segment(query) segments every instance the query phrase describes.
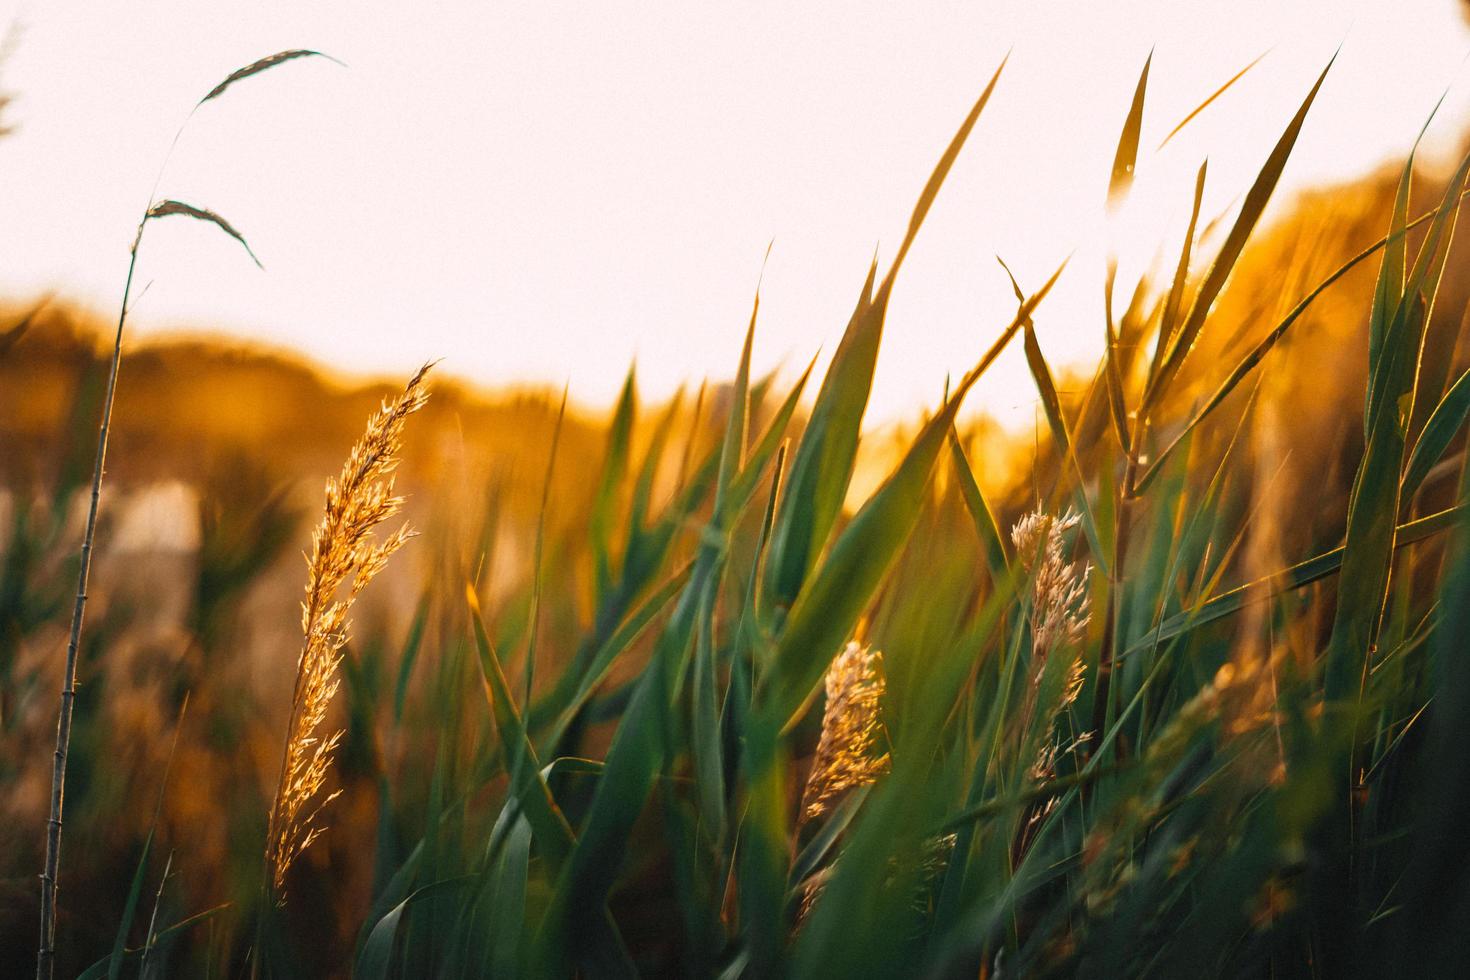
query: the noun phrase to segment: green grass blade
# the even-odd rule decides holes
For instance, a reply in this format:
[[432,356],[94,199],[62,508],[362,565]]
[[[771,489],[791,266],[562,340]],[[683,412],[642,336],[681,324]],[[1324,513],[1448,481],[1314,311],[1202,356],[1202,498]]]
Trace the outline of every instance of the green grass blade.
[[720,723],[718,675],[713,624],[718,580],[712,576],[705,584],[696,616],[695,643],[692,676],[691,732],[696,792],[702,829],[709,839],[718,843],[723,840],[725,829],[725,768]]
[[521,971],[520,959],[522,934],[526,931],[526,895],[532,833],[529,822],[519,818],[508,836],[505,846],[497,856],[491,872],[491,894],[490,903],[493,934],[491,949],[491,976],[509,978],[519,976]]
[[576,839],[541,774],[534,747],[530,743],[503,669],[487,634],[473,588],[467,589],[474,637],[487,696],[511,772],[512,790],[533,829],[537,843],[553,869],[560,867],[570,853]]
[[997,585],[1005,580],[1008,574],[1008,560],[1004,539],[996,519],[978,484],[966,455],[958,440],[957,434],[951,429],[949,440],[952,458],[962,499],[979,536],[987,565],[993,583]]
[[776,411],[762,436],[750,453],[745,465],[733,483],[731,495],[734,500],[743,502],[749,500],[761,478],[766,466],[782,445],[786,429],[798,406],[801,395],[809,379],[814,362],[809,364],[783,402]]
[[1110,262],[1105,282],[1104,308],[1105,314],[1105,338],[1104,371],[1109,413],[1118,444],[1125,455],[1132,456],[1132,438],[1128,417],[1127,401],[1124,387],[1119,340],[1113,317],[1113,296],[1116,273],[1116,262]]
[[[755,698],[766,722],[783,728],[808,697],[831,658],[843,644],[916,523],[935,462],[966,394],[993,360],[994,349],[965,377],[940,411],[924,426],[895,471],[862,507],[834,543],[830,553],[791,608],[769,672],[762,679]],[[1025,302],[1002,336],[1012,336],[1054,285],[1060,268],[1040,291]]]
[[1414,410],[1414,396],[1424,331],[1443,269],[1442,245],[1446,254],[1470,164],[1468,155],[1447,187],[1439,212],[1426,234],[1422,248],[1383,336],[1383,353],[1370,380],[1373,414],[1366,424],[1369,434],[1350,497],[1344,559],[1326,671],[1326,696],[1336,700],[1361,689],[1370,651],[1375,642],[1388,595],[1408,426]]
[[[1369,321],[1369,378],[1378,374],[1381,351],[1389,323],[1405,291],[1405,281],[1407,273],[1407,238],[1402,233],[1407,225],[1407,216],[1415,158],[1422,138],[1443,100],[1443,96],[1426,119],[1408,154],[1401,172],[1391,217],[1389,239],[1385,244],[1378,278],[1376,282]],[[1367,420],[1373,416],[1373,389],[1371,385],[1365,407],[1365,439]]]
[[749,408],[749,372],[755,329],[759,308],[759,293],[754,300],[748,329],[745,337],[735,381],[731,393],[731,406],[720,456],[719,473],[716,484],[715,511],[722,520],[730,487],[741,467],[746,450]]
[[845,494],[847,480],[840,477],[850,473],[877,355],[883,322],[882,313],[872,313],[874,301],[868,299],[876,277],[876,261],[870,268],[863,293],[819,389],[814,406],[795,453],[788,482],[792,490],[784,500],[774,528],[767,591],[776,604],[786,606],[793,600],[841,506],[839,492]]
[[1092,550],[1094,562],[1105,575],[1112,563],[1111,549],[1106,548],[1100,534],[1091,504],[1087,497],[1083,473],[1074,451],[1056,388],[1051,373],[1039,346],[1033,325],[1028,321],[1024,329],[1024,347],[1028,366],[1038,389],[1057,452],[1061,457],[1063,464],[1077,480],[1075,497],[1078,503],[1084,529]]
[[1411,230],[1438,217],[1444,209],[1437,207],[1417,217],[1402,228],[1379,239],[1349,259],[1321,281],[1295,305],[1291,311],[1239,362],[1226,379],[1157,456],[1137,485],[1139,491],[1143,490],[1157,474],[1165,461],[1187,438],[1233,391],[1255,369],[1322,293],[1348,273],[1391,243],[1402,239]]
[[429,611],[430,593],[426,591],[420,600],[406,638],[402,654],[399,659],[399,668],[395,685],[393,708],[393,718],[395,726],[401,724],[411,675],[421,647]]
[[[1232,589],[1164,620],[1156,627],[1149,630],[1144,638],[1130,646],[1121,656],[1125,657],[1141,653],[1158,644],[1171,640],[1238,612],[1247,606],[1318,581],[1338,572],[1343,563],[1344,547],[1339,547],[1272,575]],[[1462,505],[1399,525],[1394,546],[1400,548],[1426,539],[1452,527],[1464,509]]]
[[1270,154],[1243,202],[1241,210],[1202,283],[1165,361],[1144,396],[1143,412],[1150,410],[1161,397],[1194,343],[1213,305],[1263,212],[1276,186],[1310,109],[1333,64],[1331,60],[1317,80]]
[[374,924],[358,958],[353,976],[362,980],[386,980],[390,977],[394,950],[400,923],[405,912],[412,906],[425,899],[463,884],[469,879],[463,878],[454,878],[435,882],[417,889]]
[[553,751],[570,726],[576,714],[582,710],[605,678],[618,657],[639,638],[657,616],[661,614],[670,602],[686,586],[693,568],[693,563],[687,563],[633,610],[591,657],[588,668],[576,679],[576,687],[567,704],[561,708],[550,732],[543,741],[542,747],[547,752]]
[[607,448],[600,481],[589,516],[589,530],[593,553],[594,567],[599,597],[608,593],[614,579],[611,541],[620,490],[628,468],[632,429],[636,412],[636,371],[630,369],[621,392],[607,438]]
[[[176,937],[196,925],[231,907],[226,903],[196,913],[157,932],[154,941],[155,948]],[[78,975],[77,980],[103,980],[107,976],[111,961],[111,954],[93,963]],[[125,960],[142,954],[143,947],[131,947],[124,951]]]
[[1466,371],[1451,387],[1430,415],[1415,445],[1402,482],[1402,499],[1411,501],[1431,469],[1442,457],[1455,435],[1464,424],[1470,409],[1470,371]]
[[[779,514],[772,542],[768,595],[783,608],[793,602],[828,538],[842,506],[852,474],[862,418],[867,405],[889,298],[896,275],[945,178],[989,99],[1004,67],[1002,63],[968,114],[931,175],[913,211],[907,233],[890,270],[870,302],[860,300],[819,391],[808,425],[794,456],[788,481],[790,489]],[[877,267],[872,268],[863,296],[870,295]]]
[[1163,308],[1153,361],[1150,365],[1150,381],[1163,364],[1165,355],[1175,335],[1186,289],[1196,231],[1207,173],[1207,161],[1201,164],[1197,176],[1190,217],[1180,255],[1166,302]]

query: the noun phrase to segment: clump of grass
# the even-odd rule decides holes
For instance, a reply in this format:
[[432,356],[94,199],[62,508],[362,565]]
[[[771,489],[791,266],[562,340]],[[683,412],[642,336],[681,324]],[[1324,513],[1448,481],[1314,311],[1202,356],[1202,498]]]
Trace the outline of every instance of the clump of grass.
[[[1056,277],[1020,304],[1015,317],[910,443],[888,480],[843,518],[895,271],[868,274],[847,332],[789,458],[782,447],[807,377],[775,400],[774,380],[750,380],[754,314],[723,425],[692,433],[674,492],[655,492],[676,409],[644,435],[631,380],[608,429],[602,474],[579,474],[596,493],[578,504],[544,486],[525,585],[454,592],[429,581],[391,683],[380,636],[343,661],[351,602],[409,533],[375,534],[398,510],[391,474],[406,417],[423,404],[422,372],[378,415],[334,482],[311,548],[301,651],[267,838],[255,971],[278,976],[336,972],[351,955],[357,976],[1096,976],[1398,973],[1400,949],[1440,947],[1419,975],[1466,975],[1457,917],[1469,895],[1463,877],[1466,769],[1456,748],[1470,722],[1470,560],[1430,539],[1463,521],[1467,502],[1399,524],[1398,506],[1445,456],[1470,411],[1470,383],[1414,371],[1470,161],[1449,184],[1414,267],[1400,246],[1409,228],[1406,181],[1388,234],[1308,294],[1197,408],[1186,386],[1209,381],[1217,364],[1198,349],[1231,333],[1217,302],[1289,156],[1315,87],[1268,160],[1204,276],[1191,277],[1200,182],[1176,281],[1155,297],[1142,284],[1118,321],[1104,308],[1108,358],[1084,397],[1069,398],[1044,359],[1033,316]],[[1377,251],[1387,252],[1369,324],[1373,445],[1360,470],[1345,548],[1324,540],[1277,576],[1235,584],[1260,570],[1238,553],[1256,515],[1247,421],[1255,395],[1232,420],[1222,407],[1323,288]],[[264,924],[281,908],[291,865],[322,831],[331,775],[377,776],[377,843],[370,909],[353,926],[356,948],[332,947],[304,970]],[[1019,335],[1048,420],[1050,461],[992,510],[953,428],[961,398]],[[329,727],[341,666],[356,735],[384,719],[403,758],[435,760],[398,771]],[[1126,197],[1141,134],[1146,69],[1124,127],[1109,201]],[[989,96],[985,90],[920,196],[901,259]],[[1436,403],[1411,450],[1390,409]],[[523,651],[524,707],[518,701],[498,649]],[[369,824],[342,808],[331,833],[365,842]],[[1319,615],[1334,584],[1343,634],[1329,639]],[[808,781],[789,777],[820,723]],[[491,712],[470,699],[476,652]],[[209,211],[165,203],[158,211],[214,221]],[[472,543],[488,563],[500,532]],[[257,837],[243,860],[261,869]],[[485,525],[501,525],[497,495]],[[350,894],[352,881],[315,883]]]
[[394,494],[394,477],[407,418],[425,405],[429,392],[423,382],[430,365],[425,365],[410,380],[403,391],[370,418],[365,434],[352,449],[338,478],[327,480],[324,516],[313,532],[302,617],[303,645],[299,656],[279,776],[269,815],[265,860],[269,881],[278,902],[284,902],[286,878],[292,864],[324,830],[319,821],[322,809],[337,796],[335,792],[320,796],[343,731],[324,732],[327,712],[340,686],[338,669],[349,634],[348,615],[357,596],[413,534],[407,522],[379,541],[373,532],[400,511],[403,498]]

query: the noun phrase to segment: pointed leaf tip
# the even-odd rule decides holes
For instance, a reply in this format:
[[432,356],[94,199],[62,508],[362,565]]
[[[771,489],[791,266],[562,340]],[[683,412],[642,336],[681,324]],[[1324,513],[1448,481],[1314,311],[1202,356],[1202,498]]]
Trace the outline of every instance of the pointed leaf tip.
[[1110,209],[1116,209],[1127,196],[1133,182],[1136,166],[1147,83],[1152,59],[1151,51],[1139,77],[1127,117],[1117,145],[1109,185],[1107,204]]

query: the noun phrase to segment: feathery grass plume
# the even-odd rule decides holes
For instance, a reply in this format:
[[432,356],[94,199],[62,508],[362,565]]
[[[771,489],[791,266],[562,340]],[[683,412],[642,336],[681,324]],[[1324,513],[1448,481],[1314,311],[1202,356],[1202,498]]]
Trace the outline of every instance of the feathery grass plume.
[[825,674],[825,702],[821,733],[811,771],[804,789],[801,807],[801,822],[823,815],[835,797],[849,789],[872,783],[888,769],[889,753],[875,751],[881,730],[880,707],[887,685],[881,671],[883,654],[851,641],[834,659]]
[[[1024,730],[1029,727],[1036,706],[1035,701],[1049,657],[1055,652],[1079,647],[1090,620],[1089,597],[1086,584],[1090,569],[1089,565],[1076,566],[1065,561],[1063,535],[1079,523],[1079,516],[1069,509],[1060,518],[1038,511],[1026,515],[1012,528],[1011,537],[1023,570],[1031,580],[1031,619],[1033,671],[1022,718]],[[1080,657],[1071,665],[1056,712],[1065,709],[1079,694],[1082,679],[1081,662]]]
[[[279,779],[270,813],[265,856],[267,871],[278,901],[284,901],[284,880],[293,861],[323,832],[317,817],[337,793],[318,799],[342,733],[322,734],[327,711],[340,683],[337,671],[348,636],[347,615],[355,598],[413,533],[405,523],[379,542],[373,529],[399,512],[403,499],[394,494],[393,477],[406,418],[424,406],[429,393],[422,382],[431,365],[424,365],[396,398],[383,404],[348,457],[340,476],[327,482],[325,513],[313,534],[302,620],[304,640],[299,660]],[[345,597],[337,598],[344,584],[348,586]]]

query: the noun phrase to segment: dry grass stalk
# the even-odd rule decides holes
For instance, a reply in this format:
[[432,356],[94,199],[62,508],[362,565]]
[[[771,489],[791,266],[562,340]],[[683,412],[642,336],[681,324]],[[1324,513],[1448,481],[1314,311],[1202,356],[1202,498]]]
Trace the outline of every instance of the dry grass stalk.
[[886,683],[881,671],[882,654],[852,642],[834,658],[825,675],[826,702],[818,747],[804,791],[801,806],[801,821],[812,819],[825,812],[834,798],[851,788],[871,784],[888,769],[888,752],[877,752],[877,745],[882,729],[880,711]]
[[319,813],[337,794],[318,799],[343,732],[323,733],[326,714],[340,684],[337,671],[349,633],[347,616],[354,599],[412,534],[406,523],[380,541],[373,536],[376,527],[399,512],[403,499],[394,494],[393,477],[406,418],[424,405],[429,394],[422,381],[430,366],[425,364],[396,398],[385,404],[369,422],[365,435],[352,449],[339,478],[327,481],[325,514],[313,534],[302,620],[304,639],[298,665],[280,775],[270,814],[265,858],[268,876],[279,900],[284,900],[284,879],[293,862],[320,834]]
[[279,52],[260,59],[233,72],[217,85],[200,101],[199,105],[218,97],[236,82],[288,61],[303,57],[323,57],[340,64],[336,59],[317,51],[302,49],[291,49]]

